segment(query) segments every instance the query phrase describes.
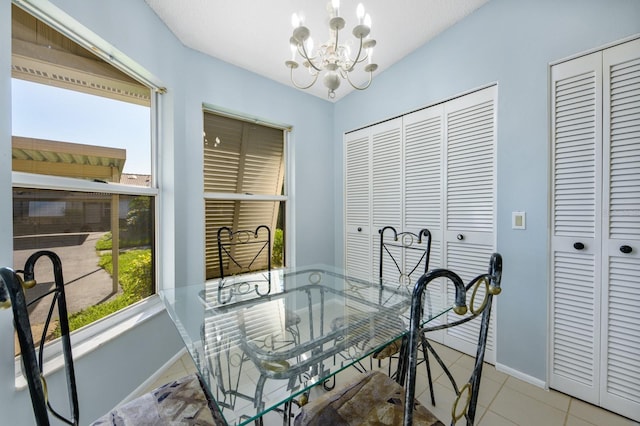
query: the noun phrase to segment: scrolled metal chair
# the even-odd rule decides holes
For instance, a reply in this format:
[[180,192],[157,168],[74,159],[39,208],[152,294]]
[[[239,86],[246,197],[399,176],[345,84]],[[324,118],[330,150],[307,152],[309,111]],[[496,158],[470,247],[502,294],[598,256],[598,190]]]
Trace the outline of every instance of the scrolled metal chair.
[[[420,276],[428,271],[429,265],[432,239],[430,231],[424,228],[415,233],[407,231],[399,232],[392,226],[385,226],[378,231],[380,235],[379,256],[379,281],[388,285],[392,285],[397,281],[398,287],[406,287],[410,291],[410,286]],[[400,348],[402,339],[399,340],[375,352],[372,357],[379,360],[387,358],[394,358]],[[431,373],[428,361],[428,353],[425,348],[423,352],[428,374],[429,382],[431,387]],[[392,368],[390,360],[389,365],[389,376]]]
[[[220,227],[217,231],[218,263],[220,278],[218,282],[217,301],[222,305],[234,302],[236,297],[266,297],[272,293],[272,235],[269,226],[262,224],[253,229],[233,229],[227,226]],[[207,368],[216,373],[217,381],[215,386],[223,408],[233,408],[238,397],[252,401],[256,407],[262,405],[261,390],[251,397],[238,391],[237,377],[231,377],[223,371],[224,363],[233,359],[240,370],[250,358],[243,352],[232,353],[237,342],[231,342],[224,332],[218,331],[213,322],[209,322],[201,327],[201,335],[205,349],[214,355],[207,358]],[[300,343],[300,328],[301,317],[295,312],[285,308],[284,325],[287,335],[280,334],[280,325],[274,325],[273,318],[263,318],[266,327],[274,326],[271,339],[263,343],[273,349],[290,346],[295,347]],[[291,403],[284,406],[284,416],[288,419],[291,413]],[[258,390],[264,384],[265,376],[260,373]],[[246,317],[251,317],[253,313],[247,313]],[[300,403],[295,399],[293,403]],[[259,419],[258,424],[263,422]]]
[[271,271],[271,229],[266,225],[258,225],[255,230],[233,230],[229,227],[225,226],[218,229],[217,234],[218,256],[221,279],[229,275],[264,270]]
[[[10,303],[14,316],[14,322],[20,348],[25,377],[27,382],[37,425],[50,425],[49,413],[64,423],[71,425],[79,425],[79,408],[69,329],[67,310],[61,261],[55,253],[50,251],[40,251],[31,255],[27,260],[23,271],[16,271],[7,267],[0,268],[0,276],[6,292],[4,305]],[[68,400],[70,407],[70,415],[66,416],[61,414],[53,408],[47,390],[46,381],[43,371],[43,357],[46,339],[56,306],[66,375]],[[53,265],[55,286],[31,302],[26,301],[24,289],[33,288],[36,284],[34,269],[36,261],[43,256],[49,258]],[[51,294],[51,302],[41,336],[37,352],[32,333],[28,309],[31,305],[43,299]],[[22,273],[24,278],[17,274]]]
[[[474,368],[468,380],[461,387],[431,345],[427,346],[445,372],[456,394],[456,398],[452,408],[451,426],[464,419],[467,425],[474,425],[475,413],[480,385],[489,326],[493,297],[501,293],[502,257],[498,252],[491,256],[488,272],[477,276],[467,284],[454,272],[446,269],[431,270],[419,278],[413,290],[410,323],[407,340],[401,351],[401,361],[396,382],[378,370],[361,375],[351,382],[316,399],[305,406],[295,420],[295,426],[318,426],[326,424],[337,424],[352,425],[371,424],[393,426],[402,425],[406,426],[417,425],[429,426],[444,425],[430,411],[415,399],[416,373],[419,344],[425,340],[425,333],[438,329],[454,327],[479,318],[480,322]],[[455,301],[451,309],[462,317],[445,324],[423,328],[423,298],[425,290],[432,281],[442,278],[449,280],[455,289]],[[475,300],[481,286],[485,287],[483,298],[478,304]],[[465,296],[470,292],[471,298],[468,304]]]
[[[236,296],[241,296],[253,293],[257,296],[265,296],[271,293],[272,246],[271,229],[266,225],[258,225],[255,230],[245,229],[234,230],[227,226],[220,227],[217,231],[218,266],[220,279],[218,286],[218,301],[223,304],[232,302]],[[241,275],[242,279],[236,277]]]
[[[431,245],[431,234],[429,230],[425,228],[420,229],[417,233],[406,231],[398,232],[393,226],[386,226],[378,230],[380,236],[379,255],[379,279],[389,281],[397,280],[399,285],[407,286],[411,286],[419,276],[427,272],[429,268]],[[388,263],[389,267],[385,267]]]
[[[385,226],[377,231],[380,236],[378,278],[381,286],[388,286],[411,291],[411,285],[420,276],[428,271],[431,246],[431,232],[425,228],[420,229],[417,233],[406,231],[398,232],[393,226]],[[397,358],[397,354],[401,347],[402,338],[376,351],[372,355],[368,366],[359,361],[352,366],[360,372],[370,371],[374,366],[372,358],[378,360],[378,367],[380,367],[383,360],[388,360],[389,375],[391,375],[392,365],[392,360]],[[336,317],[331,324],[331,329],[337,329],[344,321],[344,317]],[[328,381],[323,384],[325,390],[331,390],[335,385],[335,376],[332,384]],[[429,378],[431,384],[431,374],[429,368],[427,351],[424,351]],[[352,354],[341,354],[346,358]]]
[[[0,267],[0,308],[13,308],[14,322],[20,348],[23,365],[23,372],[29,388],[36,426],[48,426],[51,422],[50,415],[67,425],[80,425],[80,414],[76,384],[76,378],[71,345],[68,315],[61,261],[58,255],[51,251],[43,250],[34,253],[28,258],[23,271],[15,271],[8,267]],[[94,425],[139,424],[172,425],[184,421],[193,421],[203,425],[218,425],[225,424],[215,404],[207,395],[200,378],[197,374],[192,374],[166,384],[111,411],[93,423]],[[57,306],[58,326],[60,330],[69,407],[69,415],[65,415],[54,409],[50,399],[52,392],[48,392],[43,367],[46,337],[52,326]],[[38,285],[34,273],[36,262],[44,256],[52,261],[54,276],[54,287],[28,303],[24,290]],[[29,318],[29,306],[44,299],[51,295],[51,301],[37,350],[35,345]],[[57,392],[54,397],[58,400],[61,396]]]

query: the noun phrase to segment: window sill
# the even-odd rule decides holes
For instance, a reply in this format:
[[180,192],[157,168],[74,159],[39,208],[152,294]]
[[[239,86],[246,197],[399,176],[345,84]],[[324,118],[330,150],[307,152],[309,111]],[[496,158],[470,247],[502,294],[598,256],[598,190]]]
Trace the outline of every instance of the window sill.
[[[74,361],[95,350],[107,342],[134,328],[165,310],[164,305],[157,294],[146,299],[110,316],[96,322],[71,334],[71,342]],[[61,342],[59,340],[45,347],[44,368],[45,376],[64,367]],[[27,383],[22,370],[21,358],[17,357],[15,361],[15,386],[17,390],[27,389]]]

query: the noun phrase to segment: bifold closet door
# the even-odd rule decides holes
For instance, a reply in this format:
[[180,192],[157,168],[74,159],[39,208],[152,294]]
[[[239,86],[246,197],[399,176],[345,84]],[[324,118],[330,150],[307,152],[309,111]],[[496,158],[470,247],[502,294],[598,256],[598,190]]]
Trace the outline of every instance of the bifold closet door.
[[[402,213],[404,209],[403,162],[402,116],[370,127],[371,135],[371,176],[372,201],[371,208],[372,221],[371,242],[373,258],[373,278],[377,278],[379,273],[380,251],[380,236],[378,231],[386,226],[392,226],[399,232],[404,231],[404,224],[402,220]],[[393,282],[401,278],[395,273],[397,269],[390,256],[383,256],[385,277]],[[394,256],[402,262],[402,258],[397,251]]]
[[[467,281],[487,270],[490,257],[495,248],[495,202],[496,184],[495,171],[497,87],[492,86],[431,107],[374,125],[345,135],[345,157],[346,263],[349,273],[365,279],[377,278],[379,255],[379,229],[391,225],[399,231],[417,232],[424,227],[432,233],[430,269],[444,267],[456,271]],[[477,325],[470,324],[432,335],[435,339],[467,353],[475,354],[477,343]],[[428,289],[427,297],[434,306],[453,303],[452,291],[441,283]],[[494,310],[485,359],[495,363],[495,314]],[[384,269],[392,272],[396,265],[389,264]],[[477,294],[480,299],[484,295],[482,287]],[[412,259],[408,258],[401,261],[411,263]]]
[[[379,266],[379,248],[380,240],[378,230],[386,226],[393,226],[399,232],[403,230],[402,215],[404,197],[402,175],[403,171],[402,156],[403,149],[402,138],[401,117],[368,127],[345,135],[345,186],[346,240],[345,252],[347,272],[353,276],[367,280],[374,280],[378,278]],[[390,263],[385,269],[391,271],[396,267]]]
[[367,280],[371,279],[372,263],[370,211],[370,181],[371,177],[370,152],[370,129],[364,129],[345,135],[345,262],[346,271],[352,276]]
[[552,163],[551,310],[551,387],[640,421],[640,332],[638,308],[640,304],[640,39],[552,66]]
[[[444,162],[443,177],[443,237],[442,254],[445,267],[458,273],[465,282],[486,271],[491,254],[495,251],[496,158],[496,123],[497,87],[493,86],[444,103],[445,127],[443,157]],[[447,329],[444,338],[444,344],[470,354],[475,354],[479,323],[472,322],[458,327]],[[486,349],[485,358],[489,363],[495,363],[495,329],[497,310],[497,303],[492,313]],[[454,290],[452,285],[448,285],[446,295],[449,304],[454,302]],[[479,287],[477,301],[484,297],[484,288]]]
[[601,208],[601,156],[602,136],[601,53],[597,53],[552,67],[552,209],[551,214],[552,228],[551,279],[552,283],[551,324],[551,371],[550,384],[554,388],[593,403],[598,401],[599,387],[600,309],[600,225],[598,212]]
[[605,177],[602,193],[605,207],[603,211],[602,276],[602,301],[601,332],[603,344],[601,348],[601,398],[602,406],[640,421],[640,297],[640,40],[636,40],[603,51],[603,98],[607,100],[603,106],[603,173]]
[[[405,229],[417,233],[421,228],[426,228],[430,231],[432,240],[430,254],[429,269],[443,268],[442,249],[443,231],[442,227],[443,205],[442,201],[443,187],[443,179],[442,175],[443,163],[444,107],[440,104],[404,116],[403,125],[405,174],[404,179],[405,196],[404,209]],[[427,308],[432,305],[437,312],[437,307],[445,305],[445,295],[442,279],[431,282],[425,293],[425,301]],[[431,333],[428,338],[443,343],[443,331]],[[432,322],[433,325],[439,324],[442,319],[437,319]]]

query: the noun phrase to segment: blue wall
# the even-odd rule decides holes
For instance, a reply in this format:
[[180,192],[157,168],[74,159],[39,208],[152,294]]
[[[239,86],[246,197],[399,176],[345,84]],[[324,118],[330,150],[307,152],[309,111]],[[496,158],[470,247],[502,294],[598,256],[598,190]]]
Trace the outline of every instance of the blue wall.
[[[342,164],[342,132],[439,102],[492,83],[498,85],[497,247],[504,257],[503,291],[498,301],[497,362],[541,382],[546,380],[547,372],[549,205],[549,64],[633,35],[640,35],[640,2],[635,0],[492,0],[479,10],[378,76],[367,91],[349,96],[336,104],[334,134],[336,163]],[[336,211],[336,250],[338,258],[342,258],[343,212],[339,207]],[[526,230],[511,230],[511,211],[527,211]],[[336,193],[342,188],[342,170],[336,170]]]
[[[441,101],[491,83],[498,84],[498,248],[505,260],[504,290],[499,300],[498,363],[536,379],[545,380],[547,364],[548,234],[549,139],[548,110],[548,70],[551,62],[640,33],[640,2],[636,0],[493,0],[460,23],[376,77],[370,89],[349,95],[334,105],[183,47],[142,0],[58,0],[37,2],[83,34],[89,29],[113,48],[116,56],[125,55],[142,66],[168,89],[163,106],[161,157],[161,245],[162,281],[167,285],[201,281],[204,275],[204,228],[202,190],[202,102],[293,127],[292,144],[295,189],[291,197],[295,210],[295,243],[297,263],[343,261],[343,196],[342,135],[346,131]],[[128,394],[176,352],[181,343],[167,316],[161,314],[77,361],[83,423],[95,419]],[[0,0],[0,196],[7,201],[11,195],[10,71],[10,0]],[[32,425],[28,392],[13,390],[13,346],[6,343],[13,330],[9,311],[0,311],[0,388],[0,409],[5,424]],[[12,234],[0,232],[0,264],[11,264]],[[518,232],[509,228],[513,210],[527,211],[527,230]],[[11,229],[11,203],[0,203],[0,229]],[[102,373],[94,380],[94,371]]]

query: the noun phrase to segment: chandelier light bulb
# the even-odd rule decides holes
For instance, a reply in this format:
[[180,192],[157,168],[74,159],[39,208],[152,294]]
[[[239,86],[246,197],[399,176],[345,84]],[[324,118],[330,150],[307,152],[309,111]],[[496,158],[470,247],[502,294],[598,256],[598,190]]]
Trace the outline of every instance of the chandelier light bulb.
[[300,19],[297,13],[294,12],[292,15],[291,20],[292,27],[295,29],[296,28],[300,25]]
[[340,0],[332,0],[331,4],[332,4],[333,9],[334,13],[334,16],[339,16],[339,14]]
[[359,3],[357,7],[356,12],[358,18],[359,24],[362,24],[363,23],[363,19],[365,15],[365,12],[364,7],[362,3]]
[[367,13],[364,18],[364,25],[365,25],[370,28],[371,28],[371,24],[372,24],[370,15]]
[[367,50],[368,64],[372,64],[372,60],[373,48],[368,48]]
[[290,45],[291,55],[292,53],[291,60],[294,61],[295,59],[297,50],[297,46],[295,44],[291,43]]

